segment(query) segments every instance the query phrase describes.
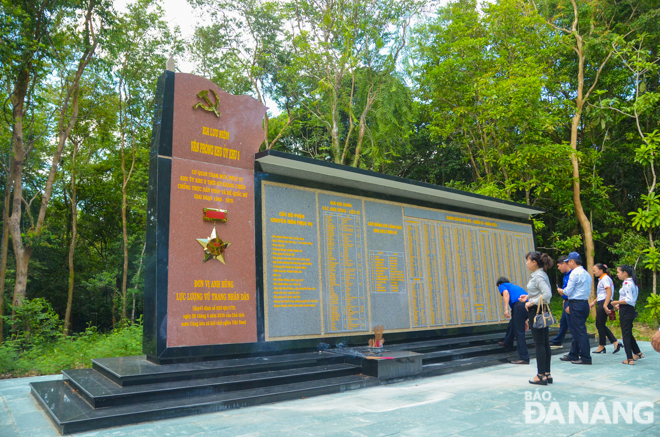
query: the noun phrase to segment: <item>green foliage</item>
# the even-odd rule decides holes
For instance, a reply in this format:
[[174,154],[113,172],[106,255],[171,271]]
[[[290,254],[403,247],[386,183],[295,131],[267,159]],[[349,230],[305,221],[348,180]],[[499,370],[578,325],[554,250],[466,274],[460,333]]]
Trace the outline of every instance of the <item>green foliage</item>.
[[622,236],[619,242],[615,243],[613,247],[609,249],[617,258],[616,261],[617,264],[627,264],[633,266],[637,266],[640,261],[644,262],[644,252],[648,249],[649,245],[648,239],[629,228]]
[[643,165],[648,166],[654,165],[657,153],[660,146],[660,134],[657,129],[652,132],[645,135],[646,139],[645,142],[638,147],[635,152],[635,161]]
[[568,253],[577,250],[582,244],[582,236],[577,234],[572,236],[564,237],[559,233],[553,233],[552,238],[554,246],[560,253]]
[[84,332],[68,337],[59,336],[40,343],[29,349],[22,348],[19,342],[11,340],[0,345],[0,377],[15,377],[48,374],[56,374],[65,369],[74,368],[88,368],[92,365],[91,360],[96,358],[137,355],[141,354],[142,346],[142,324],[140,318],[136,324],[124,326],[105,334],[101,333],[94,327],[88,327]]
[[658,322],[658,318],[660,318],[660,294],[650,294],[647,299],[645,307],[649,312],[651,317],[655,323],[656,326]]
[[405,132],[397,131],[391,143],[383,139],[398,126],[406,125],[410,99],[405,99],[407,92],[396,72],[397,63],[407,40],[412,17],[424,4],[418,0],[343,1],[323,3],[307,0],[292,0],[286,3],[288,18],[295,23],[283,36],[290,42],[289,55],[286,66],[276,78],[287,83],[286,92],[287,102],[294,101],[296,106],[327,132],[329,142],[318,150],[319,157],[339,163],[368,168],[387,164],[388,160],[397,156],[391,149],[405,142]]
[[643,266],[648,269],[652,271],[656,271],[660,270],[660,253],[656,247],[649,247],[644,249],[643,253],[645,254]]
[[30,300],[24,300],[23,305],[9,308],[14,310],[15,314],[15,318],[5,316],[3,317],[6,324],[11,326],[12,340],[19,347],[23,349],[28,349],[41,346],[57,340],[61,336],[62,324],[58,314],[55,313],[50,303],[42,298],[37,298]]

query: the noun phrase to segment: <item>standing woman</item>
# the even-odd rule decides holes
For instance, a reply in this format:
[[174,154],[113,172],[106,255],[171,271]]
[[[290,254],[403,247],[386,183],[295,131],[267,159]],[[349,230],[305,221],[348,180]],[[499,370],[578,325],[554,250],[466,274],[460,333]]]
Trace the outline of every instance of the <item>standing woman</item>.
[[619,310],[620,316],[620,322],[624,344],[624,349],[628,358],[621,363],[623,364],[634,365],[635,361],[644,357],[637,344],[632,332],[634,320],[638,314],[635,309],[637,299],[639,290],[636,284],[636,278],[633,267],[628,265],[622,265],[617,268],[617,275],[620,280],[624,281],[619,293],[619,300],[611,302]]
[[[553,382],[550,371],[551,352],[549,338],[549,327],[539,329],[533,328],[533,322],[537,312],[543,313],[545,307],[549,312],[549,304],[552,296],[550,282],[546,271],[553,266],[553,261],[548,254],[542,254],[538,252],[531,252],[526,255],[526,265],[531,273],[531,278],[527,285],[527,289],[528,295],[521,296],[519,300],[522,302],[526,302],[525,306],[528,310],[529,322],[536,350],[537,366],[537,375],[529,383],[537,385],[546,385]],[[543,307],[539,309],[541,298]]]
[[616,338],[611,331],[606,325],[610,314],[614,309],[611,303],[614,290],[614,285],[607,266],[597,262],[592,269],[594,276],[598,279],[597,292],[597,299],[590,304],[590,308],[597,304],[596,317],[596,327],[598,331],[599,341],[599,345],[594,353],[606,353],[605,344],[608,339],[615,347],[614,354],[620,351],[621,346]]

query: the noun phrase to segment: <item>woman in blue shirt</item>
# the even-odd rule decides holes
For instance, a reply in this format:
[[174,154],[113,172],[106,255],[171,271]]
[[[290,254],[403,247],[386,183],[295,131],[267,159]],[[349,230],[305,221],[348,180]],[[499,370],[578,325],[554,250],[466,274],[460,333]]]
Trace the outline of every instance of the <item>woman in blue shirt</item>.
[[621,364],[634,365],[635,361],[644,357],[639,348],[633,335],[633,323],[638,314],[635,309],[637,299],[639,290],[636,284],[636,279],[633,267],[628,265],[622,265],[617,268],[617,277],[624,282],[619,292],[619,300],[611,303],[619,310],[620,316],[620,322],[624,346],[627,357]]
[[[500,277],[496,284],[500,293],[503,297],[504,316],[511,319],[504,340],[500,344],[505,347],[513,347],[513,340],[515,335],[519,359],[510,362],[513,364],[529,364],[530,359],[526,344],[525,331],[528,314],[524,307],[524,304],[519,301],[520,296],[528,294],[523,288],[511,283],[506,277]],[[508,311],[510,306],[511,312]]]

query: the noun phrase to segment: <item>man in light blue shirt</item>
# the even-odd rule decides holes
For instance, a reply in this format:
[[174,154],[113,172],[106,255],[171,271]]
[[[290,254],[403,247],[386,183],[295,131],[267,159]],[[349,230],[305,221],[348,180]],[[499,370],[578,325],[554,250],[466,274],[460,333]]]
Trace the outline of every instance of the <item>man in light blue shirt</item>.
[[[550,340],[551,349],[560,348],[562,347],[562,343],[570,327],[570,315],[567,311],[568,305],[568,297],[564,295],[563,298],[563,303],[562,307],[563,309],[561,318],[559,331],[554,339]],[[565,289],[568,283],[571,271],[570,267],[567,264],[567,256],[562,256],[557,259],[556,264],[560,272],[563,273],[563,281],[562,288]]]
[[561,357],[560,360],[565,361],[570,361],[574,364],[592,364],[592,360],[590,354],[590,346],[586,326],[586,321],[589,315],[589,307],[588,300],[591,294],[592,288],[592,277],[582,266],[582,261],[580,255],[576,252],[571,252],[566,259],[568,265],[571,269],[568,283],[564,289],[557,288],[560,295],[568,297],[571,326],[570,327],[573,338],[571,349],[568,355]]

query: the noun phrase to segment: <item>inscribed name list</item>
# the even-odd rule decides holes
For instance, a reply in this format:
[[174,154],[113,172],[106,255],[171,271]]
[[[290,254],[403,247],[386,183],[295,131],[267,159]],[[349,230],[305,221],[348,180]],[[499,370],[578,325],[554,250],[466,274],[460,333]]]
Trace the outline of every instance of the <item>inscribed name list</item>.
[[406,329],[410,327],[410,320],[408,308],[408,290],[406,278],[405,245],[405,237],[403,227],[403,211],[401,206],[379,202],[365,201],[366,241],[368,252],[368,275],[370,283],[371,320],[373,325],[383,325],[386,330],[401,329]]
[[281,337],[315,335],[321,334],[321,312],[318,255],[318,234],[316,212],[316,195],[313,191],[303,190],[275,185],[267,184],[262,186],[264,215],[264,272],[266,284],[266,337]]
[[321,250],[324,306],[323,311],[325,333],[357,332],[370,330],[369,325],[365,249],[363,225],[364,215],[362,209],[362,200],[319,192],[318,197],[320,224]]

